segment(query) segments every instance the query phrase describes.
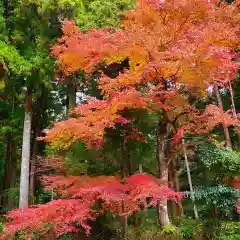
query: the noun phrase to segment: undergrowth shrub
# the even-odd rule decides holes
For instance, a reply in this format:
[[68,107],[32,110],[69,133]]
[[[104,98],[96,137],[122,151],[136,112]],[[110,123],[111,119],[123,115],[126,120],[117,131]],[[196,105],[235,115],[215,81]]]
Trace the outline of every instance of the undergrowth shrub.
[[240,222],[224,222],[226,223],[222,223],[221,228],[219,239],[220,240],[240,240]]
[[200,239],[202,238],[203,230],[203,224],[199,221],[194,220],[190,218],[182,218],[180,222],[180,226],[179,226],[184,239]]
[[147,225],[143,225],[138,229],[134,229],[134,227],[131,227],[129,228],[127,233],[123,239],[126,240],[152,240],[160,240],[158,239],[165,240],[182,240],[183,238],[182,233],[181,235],[180,229],[172,226],[166,226],[162,228],[157,224],[156,223],[152,224],[153,223],[149,224],[149,222]]

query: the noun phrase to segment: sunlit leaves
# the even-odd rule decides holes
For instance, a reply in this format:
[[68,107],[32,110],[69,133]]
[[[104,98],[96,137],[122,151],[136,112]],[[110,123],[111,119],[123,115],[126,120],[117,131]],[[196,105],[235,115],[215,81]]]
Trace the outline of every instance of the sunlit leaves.
[[17,74],[23,74],[28,75],[32,67],[32,63],[29,61],[28,61],[22,57],[18,51],[12,46],[0,41],[0,63],[3,62],[7,67],[10,70],[14,73]]
[[[104,62],[105,64],[120,63],[128,58],[129,69],[125,69],[114,79],[103,74],[99,80],[101,93],[105,99],[92,104],[100,104],[103,108],[92,111],[90,101],[88,110],[85,104],[81,111],[86,112],[80,118],[68,120],[64,123],[58,123],[45,139],[51,141],[55,139],[61,139],[59,143],[68,142],[69,146],[79,139],[85,139],[89,142],[102,143],[105,129],[114,127],[122,112],[126,108],[147,108],[155,111],[162,109],[172,118],[176,118],[179,114],[178,124],[184,127],[185,131],[197,133],[211,131],[216,125],[223,124],[227,126],[240,124],[228,114],[222,112],[215,106],[209,105],[204,113],[198,111],[188,103],[188,97],[193,93],[202,97],[207,87],[214,84],[224,87],[229,80],[235,77],[238,67],[238,61],[231,61],[236,55],[234,49],[239,43],[238,31],[236,21],[239,16],[236,5],[216,7],[215,3],[199,0],[181,2],[176,0],[158,1],[152,0],[150,1],[139,1],[137,8],[126,13],[123,22],[124,30],[114,30],[110,28],[103,28],[98,31],[91,29],[86,33],[80,32],[73,22],[66,21],[63,26],[64,35],[52,49],[52,54],[58,61],[60,66],[66,75],[73,74],[81,69],[85,70],[89,74],[93,72],[98,64]],[[225,22],[221,16],[223,12],[229,16]],[[200,124],[202,127],[193,127]]]

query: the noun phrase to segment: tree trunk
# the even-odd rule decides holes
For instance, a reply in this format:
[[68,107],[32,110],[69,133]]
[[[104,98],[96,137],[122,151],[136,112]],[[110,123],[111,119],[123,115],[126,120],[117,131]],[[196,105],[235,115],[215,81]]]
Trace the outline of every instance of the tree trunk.
[[[229,132],[228,127],[227,128],[224,124],[223,127],[223,129],[225,138],[226,146],[230,148],[232,148],[231,140]],[[219,89],[217,85],[215,85],[215,92],[219,108],[222,108],[220,109],[224,110],[223,108],[223,104]]]
[[186,151],[184,138],[182,138],[182,142],[184,154],[185,163],[187,172],[189,185],[190,189],[191,199],[193,203],[194,213],[195,219],[199,219],[197,207],[195,203],[195,197],[193,189],[191,174],[189,166],[188,158],[187,157],[187,153]]
[[[231,99],[232,107],[231,105],[232,111],[232,112],[234,119],[238,120],[238,118],[236,108],[234,99],[234,95],[231,83],[229,80],[229,88]],[[240,131],[237,132],[238,138],[238,147],[240,147]]]
[[[163,124],[159,123],[157,130],[157,160],[159,168],[160,176],[160,180],[166,184],[167,186],[168,184],[168,166],[166,160],[167,140],[170,134],[171,130],[171,126],[168,122]],[[167,199],[163,199],[159,201],[158,206],[158,212],[159,220],[162,226],[172,225],[171,224],[169,219],[168,210]]]
[[[175,191],[178,192],[180,192],[179,174],[179,171],[176,166],[177,165],[176,163],[177,159],[175,159],[175,161],[173,161],[174,176],[172,177],[175,179],[173,179],[175,187]],[[181,217],[183,213],[183,209],[181,199],[178,199],[177,202],[177,211],[178,217]]]
[[70,83],[67,85],[68,95],[68,110],[70,110],[76,106],[76,86],[75,88],[74,84]]
[[31,144],[30,146],[31,138],[31,122],[32,114],[30,109],[29,108],[25,108],[25,112],[24,127],[23,131],[22,148],[22,159],[21,166],[20,185],[20,191],[19,208],[23,208],[28,207],[28,202],[29,184],[29,174],[30,154],[30,150]]
[[[169,165],[169,187],[172,189],[174,189],[174,171],[173,164],[174,158]],[[172,215],[175,219],[177,216],[177,209],[176,202],[174,201],[172,201]]]

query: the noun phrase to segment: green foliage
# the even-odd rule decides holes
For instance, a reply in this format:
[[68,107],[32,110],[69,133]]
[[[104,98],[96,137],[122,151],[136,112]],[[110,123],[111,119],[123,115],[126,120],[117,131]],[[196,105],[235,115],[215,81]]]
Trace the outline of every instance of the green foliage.
[[158,224],[154,223],[155,224],[150,224],[141,226],[139,230],[132,228],[129,229],[128,232],[124,238],[124,240],[130,240],[134,239],[145,240],[150,240],[148,239],[155,240],[160,240],[158,239],[165,240],[182,240],[183,238],[181,233],[180,230],[171,226],[172,227],[167,226],[167,231],[165,232],[163,232],[163,228],[161,228]]
[[187,239],[191,239],[198,236],[202,234],[203,228],[203,226],[201,222],[194,220],[190,218],[182,218],[180,224],[180,229],[184,238]]
[[[58,0],[60,1],[52,0],[30,0],[29,3],[37,5],[38,13],[41,15],[50,11],[59,11],[65,13],[65,17],[70,17],[71,19],[75,19],[78,25],[82,31],[87,31],[91,28],[100,29],[98,28],[106,26],[121,27],[120,20],[123,15],[123,13],[129,9],[133,8],[135,6],[136,0]],[[24,5],[26,1],[21,0],[22,5]]]
[[67,156],[66,162],[66,166],[69,171],[70,174],[73,175],[78,175],[86,174],[88,170],[89,165],[89,161],[94,159],[94,152],[90,150],[88,152],[86,149],[83,143],[79,142],[72,147]]
[[222,216],[226,216],[233,212],[235,209],[236,202],[239,196],[239,192],[235,189],[231,187],[227,187],[222,185],[218,185],[218,186],[209,187],[203,186],[196,187],[194,191],[195,191],[195,196],[196,200],[200,202],[199,206],[199,210],[204,214],[209,213],[211,213],[212,209],[215,208],[217,212],[217,215]]
[[120,19],[123,15],[123,13],[129,9],[134,7],[136,1],[134,0],[92,0],[94,1],[89,1],[89,5],[85,7],[85,11],[83,12],[79,12],[76,16],[76,20],[78,25],[81,29],[83,31],[87,31],[91,28],[95,28],[97,29],[101,27],[106,26],[120,27]]
[[63,234],[59,239],[60,240],[74,240],[74,237],[72,233],[65,233],[67,234]]
[[2,41],[0,41],[0,63],[5,63],[8,69],[11,71],[15,74],[20,75],[20,74],[24,74],[28,75],[32,67],[32,64],[19,54],[19,53],[14,46],[12,46]]
[[171,225],[167,226],[162,227],[162,233],[165,234],[173,234],[175,231],[175,227],[171,226]]
[[240,240],[240,222],[226,222],[222,224],[221,228],[221,232],[219,238],[219,240]]
[[230,177],[238,175],[240,172],[240,152],[235,151],[227,148],[219,147],[212,143],[208,142],[204,142],[204,143],[199,145],[198,157],[205,166],[207,168],[211,171],[212,175],[216,180],[220,181],[224,178],[226,177]]
[[4,228],[4,221],[1,217],[0,219],[0,233],[3,232]]
[[203,224],[203,239],[210,240],[217,240],[219,236],[220,233],[221,223],[218,219],[214,218],[206,218],[202,220]]

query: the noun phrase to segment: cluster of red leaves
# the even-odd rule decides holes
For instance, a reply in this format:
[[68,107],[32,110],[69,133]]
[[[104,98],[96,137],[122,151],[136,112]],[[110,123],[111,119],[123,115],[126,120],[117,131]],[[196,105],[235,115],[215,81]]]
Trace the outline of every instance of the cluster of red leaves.
[[[63,28],[63,32],[64,36],[58,40],[59,44],[52,47],[52,55],[57,58],[66,75],[79,71],[79,69],[83,69],[87,72],[91,72],[95,66],[99,63],[104,56],[108,55],[112,48],[115,43],[115,39],[113,33],[115,30],[111,28],[103,28],[98,31],[91,29],[86,33],[82,33],[76,26],[74,21],[64,21]],[[120,39],[117,40],[123,39],[120,32],[115,35]]]
[[76,223],[80,225],[89,233],[91,227],[85,222],[88,220],[95,220],[91,207],[95,204],[99,204],[101,199],[102,205],[98,209],[94,210],[95,214],[100,214],[104,211],[109,211],[114,214],[125,215],[130,215],[135,211],[140,210],[139,203],[144,201],[147,197],[152,198],[148,206],[155,206],[158,200],[164,199],[175,200],[182,198],[182,195],[173,191],[166,186],[160,184],[156,178],[150,175],[136,174],[127,178],[122,183],[119,178],[112,176],[88,177],[81,177],[47,176],[42,178],[43,183],[46,185],[46,189],[54,188],[62,197],[68,197],[68,199],[61,199],[52,201],[46,204],[33,206],[26,209],[17,209],[9,212],[7,216],[11,221],[7,226],[7,233],[22,231],[27,234],[35,230],[44,236],[50,229],[46,228],[46,224],[50,224],[50,228],[58,236],[66,232],[72,232],[77,231]]
[[129,189],[129,193],[130,197],[133,201],[137,201],[139,200],[143,203],[147,196],[151,198],[151,201],[147,204],[150,206],[156,206],[158,200],[163,199],[174,200],[181,199],[182,195],[173,191],[166,186],[165,185],[161,185],[157,179],[151,175],[137,174],[128,177],[126,181]]
[[[126,178],[122,184],[120,179],[112,176],[86,177],[78,178],[80,177],[71,177],[67,178],[62,176],[49,176],[42,179],[43,183],[47,185],[47,189],[52,188],[56,189],[58,193],[65,197],[67,196],[71,196],[71,198],[79,198],[88,204],[92,204],[101,199],[105,202],[105,208],[111,209],[111,211],[116,210],[116,206],[121,207],[123,200],[126,206],[126,201],[131,202],[132,208],[135,205],[131,212],[138,209],[137,202],[143,200],[144,197],[151,197],[152,199],[150,204],[155,205],[158,200],[164,198],[171,200],[175,200],[182,197],[180,194],[176,193],[167,187],[160,184],[156,178],[150,175],[140,174],[136,174]],[[122,211],[119,207],[117,213]]]
[[59,236],[66,232],[75,232],[79,229],[75,225],[81,225],[89,234],[91,227],[85,222],[88,220],[95,220],[91,213],[92,211],[90,207],[86,204],[79,200],[75,199],[60,199],[49,202],[48,204],[36,205],[26,209],[18,209],[10,211],[7,216],[11,222],[7,225],[6,234],[22,231],[27,235],[28,234],[35,231],[41,235],[45,235],[49,232],[48,223],[50,228],[57,236]]
[[124,139],[124,143],[127,144],[129,141],[134,140],[132,141],[137,141],[143,143],[147,143],[147,139],[145,135],[137,128],[133,128],[130,130],[122,129],[121,131],[121,135]]
[[199,110],[198,112],[195,108],[195,111],[191,111],[188,115],[188,119],[189,121],[179,128],[177,132],[172,141],[173,144],[177,144],[182,138],[184,133],[194,134],[198,133],[209,133],[215,127],[219,125],[224,125],[225,127],[234,126],[238,132],[239,130],[240,124],[239,120],[232,117],[232,115],[227,112],[224,112],[222,109],[215,105],[211,104],[210,104],[208,105],[207,105],[205,110],[202,114]]
[[225,112],[217,106],[215,105],[210,104],[208,105],[207,105],[204,113],[194,119],[195,115],[193,118],[193,119],[201,124],[196,130],[196,131],[206,133],[210,131],[216,126],[221,124],[225,126],[225,127],[234,126],[238,129],[240,125],[240,121],[238,119],[234,119],[230,113]]

